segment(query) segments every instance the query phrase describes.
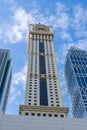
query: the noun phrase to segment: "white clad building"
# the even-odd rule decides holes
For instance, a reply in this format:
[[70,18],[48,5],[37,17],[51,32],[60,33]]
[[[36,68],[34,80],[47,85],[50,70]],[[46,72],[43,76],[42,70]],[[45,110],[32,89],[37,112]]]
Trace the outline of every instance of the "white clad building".
[[56,61],[54,51],[54,47],[53,43],[54,36],[52,28],[52,26],[47,26],[40,24],[34,24],[36,25],[31,24],[29,28],[28,45],[28,62],[27,73],[26,86],[25,103],[24,105],[20,105],[20,109],[19,114],[24,115],[44,116],[59,116],[66,117],[68,112],[68,108],[64,108],[63,106],[61,94],[59,81],[58,76]]

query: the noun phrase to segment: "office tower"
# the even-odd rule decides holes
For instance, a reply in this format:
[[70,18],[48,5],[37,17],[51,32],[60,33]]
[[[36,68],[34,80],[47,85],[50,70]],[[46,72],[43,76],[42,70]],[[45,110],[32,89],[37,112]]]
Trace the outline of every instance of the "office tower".
[[67,115],[68,109],[63,107],[62,101],[60,88],[59,81],[58,77],[57,70],[56,62],[54,53],[53,40],[54,35],[52,31],[52,26],[46,26],[41,24],[38,24],[34,25],[30,25],[29,31],[28,44],[28,64],[27,73],[26,88],[25,105],[20,105],[20,107],[19,114],[26,115],[39,116],[48,116],[46,115],[53,116],[59,116],[63,117]]
[[87,52],[79,49],[75,47],[71,47],[68,52],[66,59],[65,68],[65,78],[67,83],[67,87],[70,98],[72,105],[72,113],[73,117],[78,118],[86,118],[87,116]]
[[9,92],[10,84],[11,83],[12,69],[11,64],[10,53],[8,49],[0,49],[0,113],[5,113],[7,101]]

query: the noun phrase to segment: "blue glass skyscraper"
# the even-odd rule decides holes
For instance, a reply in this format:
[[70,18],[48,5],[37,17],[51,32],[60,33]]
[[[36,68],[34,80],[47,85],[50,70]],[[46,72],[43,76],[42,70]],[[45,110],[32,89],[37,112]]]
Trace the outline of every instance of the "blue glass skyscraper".
[[78,118],[86,118],[87,116],[87,52],[74,47],[71,47],[69,51],[68,52],[66,59],[65,68],[65,78],[67,83],[67,87],[70,98],[72,105],[72,113],[73,117]]
[[9,92],[10,84],[11,83],[12,71],[11,62],[9,49],[0,49],[0,113],[5,113],[7,101]]

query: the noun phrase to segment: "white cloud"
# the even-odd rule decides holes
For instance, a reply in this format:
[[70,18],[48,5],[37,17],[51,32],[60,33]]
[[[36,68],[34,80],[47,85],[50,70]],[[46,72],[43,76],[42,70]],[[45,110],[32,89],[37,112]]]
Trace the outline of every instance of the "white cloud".
[[[56,14],[52,16],[49,17],[52,17],[53,21],[52,22],[53,27],[56,28],[67,29],[70,23],[69,19],[69,15],[67,11],[67,7],[63,4],[59,2],[57,2],[56,5]],[[54,16],[54,17],[53,18],[53,16]],[[51,22],[51,21],[50,20],[50,22]]]
[[27,36],[28,31],[28,27],[30,23],[34,23],[36,21],[37,24],[36,18],[37,16],[37,9],[33,10],[35,11],[32,10],[28,13],[26,12],[24,8],[20,7],[16,8],[18,7],[14,7],[11,11],[13,12],[13,15],[14,16],[10,17],[10,21],[7,23],[2,24],[0,30],[0,34],[1,34],[0,38],[4,39],[2,38],[4,37],[6,43],[17,43],[22,40],[26,38],[25,37]]
[[13,17],[12,18],[15,24],[17,24],[19,26],[19,30],[23,30],[26,31],[28,23],[28,19],[30,18],[32,21],[32,16],[31,18],[30,14],[29,14],[29,18],[27,13],[22,7],[20,7],[17,9],[16,10],[14,13]]
[[57,15],[58,14],[62,13],[61,12],[66,10],[65,4],[58,2],[56,4]]
[[87,17],[87,10],[83,8],[82,7],[80,4],[76,4],[78,5],[75,5],[73,9],[74,11],[74,19],[75,17],[74,21],[77,25],[81,24],[85,25],[83,24],[87,23],[87,19],[86,21]]
[[16,92],[12,94],[14,95],[10,96],[9,101],[9,103],[13,103],[17,104],[18,99],[17,101],[18,98],[16,97],[20,96],[21,92],[18,90],[19,91],[14,91]]
[[81,4],[78,4],[74,6],[73,11],[73,16],[72,21],[73,21],[72,25],[74,28],[76,32],[75,34],[77,38],[78,36],[79,38],[82,37],[87,37],[87,32],[86,28],[87,24],[87,9],[86,9],[81,6]]
[[87,39],[83,39],[81,40],[76,41],[78,42],[74,42],[66,44],[63,45],[62,48],[63,55],[67,55],[66,54],[68,50],[68,48],[69,50],[71,46],[74,46],[80,49],[86,50],[87,52]]
[[15,1],[13,0],[5,0],[6,3],[13,3]]
[[62,30],[59,34],[62,39],[65,40],[65,39],[69,41],[72,41],[72,37],[71,36],[69,32],[68,34],[68,32],[64,30],[63,32]]
[[13,74],[13,84],[17,85],[21,83],[22,84],[24,85],[25,83],[26,75],[27,69],[27,65],[25,65],[21,71]]
[[[83,39],[81,40],[80,40],[73,42],[62,44],[61,44],[60,48],[56,53],[56,57],[57,63],[62,64],[64,65],[66,57],[66,55],[71,46],[74,46],[80,49],[85,50],[87,51],[87,39]],[[62,52],[62,56],[61,54]]]
[[31,6],[28,13],[23,7],[17,7],[15,3],[13,6],[12,5],[10,12],[11,10],[13,14],[10,18],[9,22],[1,25],[1,31],[2,35],[1,33],[2,38],[5,37],[6,41],[4,42],[15,43],[16,43],[24,39],[27,34],[28,30],[28,25],[32,23],[40,23],[38,22],[45,24],[54,25],[54,28],[59,28],[57,27],[64,29],[66,29],[69,25],[69,19],[68,15],[65,10],[65,6],[63,4],[57,3],[56,6],[56,10],[55,8],[56,12],[54,16],[53,14],[45,16],[41,13],[40,12],[37,5],[35,3],[34,5],[34,9],[32,4],[32,9]]
[[[11,43],[15,43],[20,41],[24,39],[27,34],[28,28],[28,16],[25,10],[24,9],[19,7],[19,8],[15,10],[17,11],[15,11],[13,16],[11,18],[11,23],[5,25],[3,28],[4,33],[2,34],[7,38],[5,39]],[[5,29],[6,28],[8,29]]]
[[82,29],[78,29],[80,30],[77,30],[75,34],[77,38],[86,38],[87,36],[87,31]]
[[[10,93],[9,99],[9,103],[17,103],[17,97],[20,97],[21,95],[21,90],[23,92],[25,90],[26,76],[27,69],[27,65],[25,65],[19,72],[13,73],[12,83]],[[19,87],[20,86],[22,87]]]
[[[67,5],[59,2],[55,3],[55,7],[54,9],[55,13],[54,15],[51,11],[50,16],[49,14],[45,15],[43,15],[45,14],[40,12],[40,8],[38,4],[37,3],[33,1],[33,4],[30,4],[29,9],[27,12],[26,9],[21,6],[17,6],[17,4],[13,2],[10,1],[14,1],[12,0],[7,0],[9,3],[11,2],[10,8],[11,8],[10,10],[13,15],[9,16],[9,21],[7,22],[3,22],[5,23],[1,25],[0,32],[0,40],[1,38],[3,39],[4,37],[5,42],[8,43],[17,43],[23,40],[25,40],[25,37],[27,37],[28,29],[29,24],[34,23],[39,23],[39,22],[43,24],[52,25],[58,34],[61,38],[62,40],[66,40],[64,39],[71,41],[73,36],[75,36],[77,38],[82,38],[87,36],[87,32],[86,28],[87,24],[87,9],[85,9],[79,4],[76,5],[72,7],[73,9],[70,17],[70,13],[71,9],[66,7],[68,6]],[[74,33],[73,34],[70,32],[74,31]],[[45,9],[44,12],[46,11]],[[71,31],[68,31],[69,30]]]

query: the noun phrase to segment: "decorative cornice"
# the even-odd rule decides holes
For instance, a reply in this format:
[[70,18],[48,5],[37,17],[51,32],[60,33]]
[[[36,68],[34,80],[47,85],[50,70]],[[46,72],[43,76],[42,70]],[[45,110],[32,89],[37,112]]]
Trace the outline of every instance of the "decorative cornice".
[[68,111],[68,108],[64,107],[57,107],[43,106],[34,106],[24,105],[20,105],[19,111],[19,115],[22,111],[29,111],[42,112],[46,112],[59,113],[66,113],[67,115]]

